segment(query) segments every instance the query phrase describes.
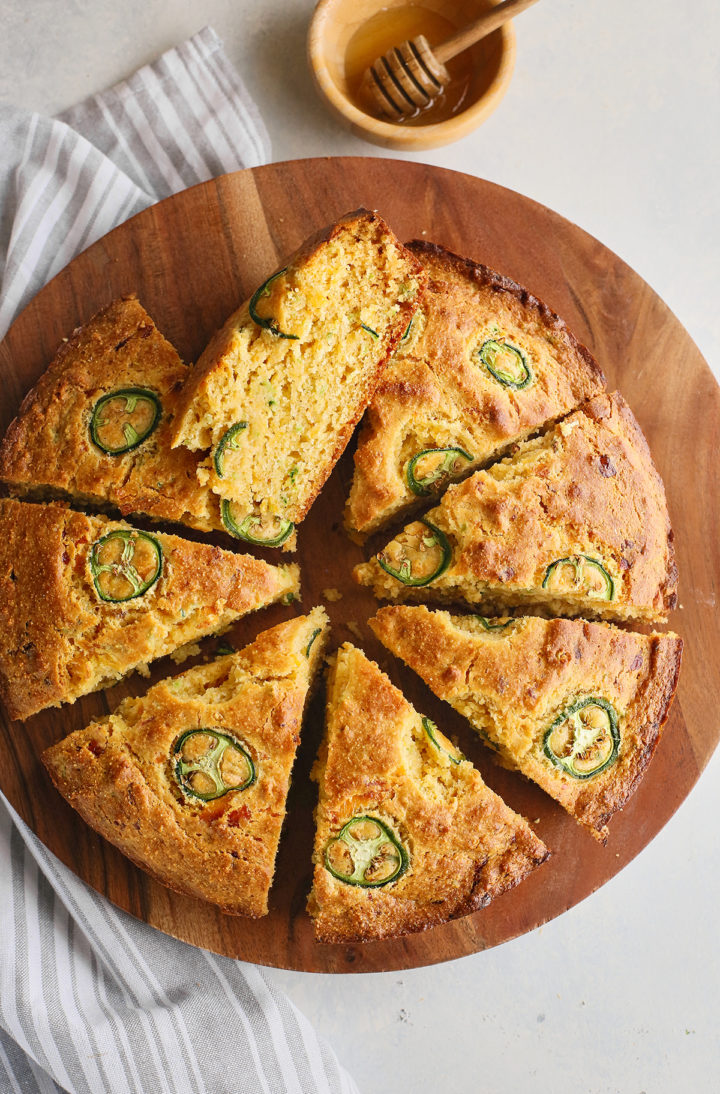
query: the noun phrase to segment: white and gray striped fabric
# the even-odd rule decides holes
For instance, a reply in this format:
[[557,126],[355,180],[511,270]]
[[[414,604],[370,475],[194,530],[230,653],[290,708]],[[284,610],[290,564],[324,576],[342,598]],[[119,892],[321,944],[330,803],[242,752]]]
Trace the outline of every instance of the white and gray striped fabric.
[[[123,914],[79,881],[43,847],[0,794],[0,1094],[278,1094],[358,1094],[355,1085],[301,1014],[255,968],[184,945]],[[0,335],[34,293],[72,257],[124,219],[164,196],[222,173],[267,161],[270,152],[266,131],[214,32],[208,28],[126,81],[54,119],[0,106]]]
[[23,305],[73,257],[118,224],[159,199],[226,172],[267,162],[270,155],[270,138],[235,69],[229,64],[215,31],[208,28],[109,90],[96,95],[54,119],[0,105],[0,269],[0,338]]

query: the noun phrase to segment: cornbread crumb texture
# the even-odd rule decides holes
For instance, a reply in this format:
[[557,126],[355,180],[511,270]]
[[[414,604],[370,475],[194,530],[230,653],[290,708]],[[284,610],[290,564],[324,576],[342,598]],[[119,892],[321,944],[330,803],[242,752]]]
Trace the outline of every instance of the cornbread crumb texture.
[[42,754],[44,761],[59,791],[92,827],[163,884],[175,890],[213,902],[229,913],[256,917],[266,914],[289,784],[307,692],[321,663],[328,620],[322,608],[267,630],[243,650],[158,683],[142,698],[125,700],[114,714],[71,735]]
[[143,513],[154,519],[180,522],[205,531],[222,528],[217,499],[197,481],[198,458],[187,450],[171,451],[170,436],[178,392],[190,371],[133,295],[116,300],[72,333],[33,389],[26,396],[0,447],[0,477],[14,492],[33,497],[60,496],[90,504],[115,506],[123,513]]
[[[381,609],[369,623],[379,640],[423,679],[436,694],[465,716],[507,767],[515,768],[539,785],[600,840],[607,837],[607,822],[634,792],[656,748],[676,688],[682,653],[682,640],[673,633],[644,635],[622,630],[610,624],[561,619],[516,618],[500,629],[487,630],[477,616],[461,617],[423,607],[395,606]],[[579,714],[591,720],[575,729],[575,746],[561,715],[589,699]],[[594,734],[601,743],[597,774],[587,774]],[[569,759],[558,765],[546,753],[563,745]],[[619,743],[613,747],[608,703],[616,717]],[[600,771],[602,757],[608,764]]]
[[[440,537],[418,521],[407,526],[374,560],[356,567],[355,578],[384,599],[432,599],[479,604],[487,611],[529,605],[551,614],[574,615],[657,623],[665,621],[677,598],[677,573],[664,488],[637,422],[620,394],[597,396],[545,434],[520,445],[515,454],[448,489],[440,504],[423,518],[440,530]],[[388,574],[378,560],[397,572],[403,567],[406,578],[430,576],[447,561],[447,567],[425,584],[415,586]]]
[[210,451],[199,472],[201,481],[231,504],[236,525],[249,515],[298,522],[303,518],[340,455],[372,395],[383,368],[413,316],[424,277],[419,263],[398,241],[378,215],[362,210],[348,215],[306,244],[278,275],[268,281],[264,290],[232,315],[205,350],[183,390],[173,444]]
[[80,514],[56,503],[43,506],[5,498],[0,501],[0,600],[4,608],[0,621],[0,693],[12,718],[25,718],[48,706],[55,706],[116,682],[123,675],[207,634],[222,631],[243,615],[300,591],[297,566],[275,567],[262,561],[170,535],[140,532],[126,523]]
[[[523,819],[509,809],[484,783],[469,761],[453,763],[454,746],[433,726],[434,742],[424,727],[422,718],[373,662],[349,643],[340,648],[329,678],[326,736],[312,774],[319,784],[313,887],[308,904],[319,942],[349,942],[388,938],[423,929],[475,910],[518,882],[547,857],[548,851]],[[355,846],[355,862],[368,880],[373,870],[392,871],[393,856],[407,855],[406,868],[394,880],[374,888],[341,880],[328,869],[328,861],[349,872],[354,864],[337,856],[339,834],[353,817],[369,819],[369,835],[384,831],[392,836],[379,851],[380,862],[362,862],[363,850]]]
[[[591,354],[577,341],[561,319],[526,290],[488,268],[429,243],[415,242],[407,246],[425,267],[429,281],[413,323],[383,375],[365,416],[355,456],[355,472],[345,516],[348,528],[364,537],[421,500],[412,488],[411,481],[431,478],[424,493],[430,494],[448,481],[498,457],[512,444],[568,413],[604,388],[603,374]],[[458,450],[424,458],[412,466],[410,462],[427,449]]]

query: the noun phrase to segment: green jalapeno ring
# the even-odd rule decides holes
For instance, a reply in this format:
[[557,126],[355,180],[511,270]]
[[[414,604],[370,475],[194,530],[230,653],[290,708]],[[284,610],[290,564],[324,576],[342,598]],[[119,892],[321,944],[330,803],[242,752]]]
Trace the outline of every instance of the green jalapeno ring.
[[[445,447],[443,448],[431,448],[425,449],[416,454],[409,462],[406,472],[406,480],[410,490],[418,496],[426,496],[433,492],[433,488],[436,484],[440,487],[444,478],[449,478],[453,473],[453,466],[459,457],[469,462],[473,459],[472,455],[458,447]],[[445,454],[445,458],[437,468],[432,472],[420,479],[415,478],[415,468],[418,462],[425,457],[434,454],[440,455]]]
[[322,628],[315,629],[310,638],[305,650],[305,655],[309,660],[311,649],[317,638],[321,633]]
[[254,537],[250,531],[251,525],[260,523],[259,518],[252,513],[248,515],[238,524],[232,514],[232,502],[228,499],[223,499],[221,506],[221,513],[222,521],[227,531],[232,535],[254,545],[268,547],[279,547],[290,537],[294,529],[294,523],[284,518],[277,518],[280,524],[280,531],[275,537],[269,538]]
[[[546,731],[543,740],[543,752],[553,765],[560,768],[575,779],[583,781],[594,777],[612,765],[617,759],[620,743],[620,735],[617,712],[610,702],[601,697],[588,697],[574,701],[555,718]],[[595,706],[604,711],[607,717],[612,746],[609,754],[592,770],[585,772],[577,770],[576,761],[586,749],[594,745],[602,730],[598,729],[593,738],[592,731],[584,731],[587,740],[581,740],[579,747],[575,739],[576,733],[583,734],[582,727],[578,726],[576,716],[589,706]],[[553,732],[568,719],[573,720],[573,743],[570,755],[566,757],[558,756],[553,750],[550,743]]]
[[[90,553],[90,568],[95,588],[101,600],[112,603],[121,603],[143,595],[158,581],[162,571],[163,554],[161,545],[156,538],[144,532],[119,529],[107,534],[93,544]],[[135,542],[140,539],[151,544],[156,556],[156,567],[150,576],[144,579],[140,576],[132,562],[135,552]],[[133,591],[126,596],[119,597],[111,596],[104,592],[100,583],[100,577],[104,572],[123,577],[130,585]],[[112,540],[122,540],[124,544],[120,559],[113,563],[99,563],[98,556],[102,546]]]
[[230,427],[223,435],[220,439],[216,447],[213,458],[216,473],[219,478],[224,477],[224,460],[226,449],[235,450],[240,446],[235,442],[240,439],[240,434],[246,429],[248,425],[247,421],[239,421]]
[[[409,865],[409,854],[399,839],[387,825],[374,816],[359,815],[352,818],[343,825],[339,833],[329,841],[325,848],[323,859],[325,867],[333,877],[347,884],[368,888],[377,888],[398,880],[406,871]],[[375,881],[367,879],[367,873],[381,850],[389,846],[398,864],[389,876]],[[339,844],[344,844],[352,864],[352,873],[343,874],[333,867],[329,856],[332,848]],[[352,832],[353,827],[367,823],[374,825],[380,832],[373,838],[357,839]]]
[[423,728],[427,736],[436,748],[447,756],[452,763],[459,765],[465,758],[457,749],[457,755],[453,755],[445,746],[441,744],[436,735],[437,725],[430,719],[423,716],[421,719]]
[[[236,737],[213,728],[200,728],[186,731],[177,739],[171,755],[173,773],[180,788],[187,796],[196,798],[203,802],[212,801],[230,792],[243,791],[255,783],[257,776],[255,765],[247,748]],[[248,776],[244,783],[232,786],[225,785],[220,768],[223,756],[229,748],[233,748],[243,756],[248,766]],[[216,743],[211,749],[197,760],[188,762],[182,759],[182,750],[188,739],[201,734],[213,738]],[[196,772],[200,772],[214,783],[214,789],[206,794],[194,789],[187,778]]]
[[594,597],[588,592],[589,597],[610,601],[614,599],[615,591],[615,582],[600,560],[585,554],[577,554],[558,559],[548,566],[542,584],[542,588],[548,588],[553,575],[558,567],[565,565],[570,565],[574,567],[576,584],[581,574],[582,569],[587,566],[601,573],[604,581],[604,593]]
[[280,331],[276,318],[260,316],[257,311],[257,304],[262,297],[270,295],[270,287],[275,280],[287,272],[287,266],[270,277],[260,285],[251,298],[249,305],[249,313],[252,320],[263,329],[268,331],[277,337],[289,340],[299,340],[299,336]]
[[361,322],[360,324],[361,328],[371,335],[374,340],[378,340],[380,336],[379,333],[372,328],[365,324]]
[[[115,390],[101,397],[94,405],[90,421],[90,434],[93,444],[105,454],[112,455],[120,455],[134,450],[146,440],[158,425],[162,411],[161,403],[156,394],[148,389],[134,387]],[[113,399],[125,398],[125,414],[132,414],[139,400],[148,403],[153,407],[152,419],[141,434],[130,422],[125,422],[122,427],[125,443],[118,447],[109,447],[101,441],[99,431],[108,423],[101,418],[102,411]]]
[[447,570],[452,560],[452,549],[447,538],[443,532],[430,522],[421,518],[419,522],[428,528],[442,552],[442,558],[436,570],[426,577],[412,579],[412,563],[407,559],[403,561],[399,570],[397,570],[387,563],[381,553],[376,556],[380,567],[388,574],[409,587],[423,587],[429,584]]
[[[480,359],[493,377],[501,384],[514,390],[520,390],[528,386],[532,380],[532,373],[525,353],[518,347],[508,342],[500,342],[495,339],[488,339],[480,347],[477,352]],[[513,354],[519,364],[519,374],[517,378],[496,365],[496,357],[504,351],[508,351]]]
[[491,623],[489,618],[477,614],[473,616],[481,625],[485,631],[491,632],[504,630],[512,625],[515,621],[514,619],[510,619],[502,623]]

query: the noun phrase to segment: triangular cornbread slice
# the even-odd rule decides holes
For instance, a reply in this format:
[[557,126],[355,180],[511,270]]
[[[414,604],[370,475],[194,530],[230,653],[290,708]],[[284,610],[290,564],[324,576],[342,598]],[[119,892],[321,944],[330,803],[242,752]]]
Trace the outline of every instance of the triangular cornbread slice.
[[521,443],[515,454],[447,490],[439,506],[406,528],[370,562],[356,567],[355,577],[382,598],[479,603],[487,614],[509,607],[531,606],[551,615],[581,615],[625,621],[663,622],[676,602],[677,573],[664,488],[638,424],[624,400],[617,394],[597,396],[541,437]]
[[256,917],[266,914],[286,800],[307,694],[322,658],[328,616],[320,608],[267,630],[243,650],[158,683],[143,697],[125,700],[113,714],[74,733],[44,752],[43,759],[58,790],[91,826],[156,879],[174,890],[213,902],[229,913]]
[[311,239],[230,318],[205,349],[183,390],[173,444],[209,451],[199,475],[222,500],[222,515],[228,531],[253,543],[290,547],[293,527],[303,519],[342,452],[373,393],[385,365],[414,314],[424,276],[416,259],[403,247],[379,215],[359,209]]
[[313,887],[308,904],[319,942],[348,942],[384,939],[424,929],[475,910],[524,879],[549,853],[524,820],[487,787],[476,770],[429,719],[420,716],[376,664],[349,643],[340,648],[329,678],[326,735],[312,775],[319,784]]
[[27,394],[0,447],[0,477],[14,493],[37,499],[59,497],[86,504],[118,508],[122,514],[141,513],[155,520],[178,522],[206,531],[222,528],[218,501],[197,479],[198,458],[187,450],[171,451],[170,438],[177,394],[190,371],[160,332],[134,295],[116,300],[72,333],[33,389]]
[[561,319],[525,289],[487,267],[458,256],[437,245],[417,241],[406,245],[425,267],[429,280],[421,305],[384,374],[365,415],[355,455],[355,472],[345,515],[346,525],[355,538],[365,538],[399,514],[420,505],[448,483],[505,454],[511,445],[559,419],[605,388],[602,372],[589,351],[579,343]]
[[682,639],[672,633],[646,635],[624,631],[610,624],[534,617],[488,620],[478,616],[453,616],[443,611],[432,612],[424,607],[395,606],[381,609],[369,624],[385,646],[409,665],[439,697],[450,703],[500,755],[501,760],[538,784],[599,839],[606,840],[608,819],[622,808],[636,788],[656,748],[675,692],[681,663]]
[[220,632],[247,613],[298,593],[299,575],[297,566],[275,567],[257,559],[171,535],[137,530],[125,523],[77,513],[58,503],[44,505],[0,499],[0,692],[11,717],[24,719],[47,706],[56,706],[113,683],[126,674],[205,635]]

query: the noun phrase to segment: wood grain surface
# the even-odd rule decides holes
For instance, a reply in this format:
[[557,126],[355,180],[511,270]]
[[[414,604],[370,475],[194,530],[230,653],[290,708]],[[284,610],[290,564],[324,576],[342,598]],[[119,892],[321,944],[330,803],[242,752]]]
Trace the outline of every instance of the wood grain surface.
[[[89,829],[54,790],[38,758],[43,748],[148,686],[139,676],[69,707],[44,712],[23,723],[3,719],[0,731],[0,788],[49,849],[112,902],[163,931],[210,950],[262,964],[319,972],[375,971],[415,967],[466,955],[515,937],[564,912],[620,871],[659,831],[692,788],[718,740],[720,634],[715,599],[720,569],[717,451],[720,431],[720,390],[687,332],[643,280],[596,240],[551,211],[519,195],[470,176],[412,163],[364,157],[292,161],[229,175],[194,188],[150,208],[90,247],[38,294],[16,322],[0,348],[0,427],[5,430],[25,393],[41,374],[65,335],[116,296],[133,290],[186,360],[196,359],[215,327],[311,232],[358,205],[379,209],[402,239],[425,238],[481,261],[516,279],[556,310],[597,357],[609,380],[623,392],[642,425],[667,488],[680,570],[680,607],[669,625],[685,638],[685,657],[677,697],[655,758],[633,801],[611,822],[609,844],[603,849],[536,787],[496,767],[471,729],[374,641],[365,622],[378,606],[368,591],[352,584],[349,571],[364,553],[347,539],[339,525],[353,465],[347,451],[298,534],[305,610],[324,599],[323,590],[340,589],[343,598],[326,604],[334,625],[333,643],[356,640],[348,624],[360,626],[364,646],[419,709],[455,737],[492,787],[529,819],[552,852],[552,859],[521,885],[480,912],[416,936],[360,946],[316,945],[304,907],[310,882],[315,788],[307,776],[322,732],[322,694],[312,704],[295,770],[269,917],[255,921],[225,916],[203,902],[176,895],[153,881]],[[243,620],[229,636],[239,646],[294,611],[278,607]],[[154,666],[153,681],[178,671],[167,659]]]

